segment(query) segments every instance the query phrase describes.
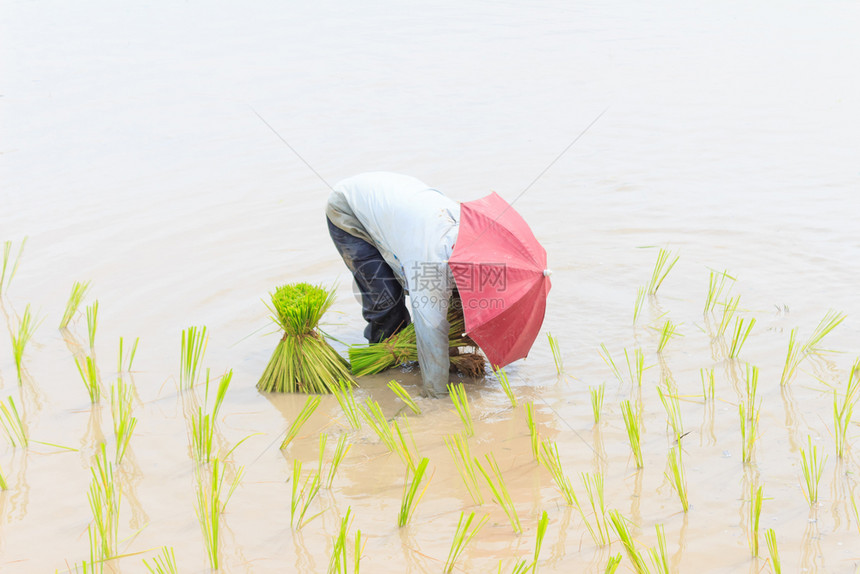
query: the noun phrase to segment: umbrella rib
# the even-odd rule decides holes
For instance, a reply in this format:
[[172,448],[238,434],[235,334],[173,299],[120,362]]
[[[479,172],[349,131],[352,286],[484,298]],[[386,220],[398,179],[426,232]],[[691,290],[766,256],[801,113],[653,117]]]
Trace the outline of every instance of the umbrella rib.
[[[578,140],[582,138],[585,134],[606,112],[609,108],[607,107],[596,116],[571,142],[545,167],[510,203],[510,207],[523,195],[556,163],[561,159]],[[501,213],[503,214],[507,209]]]

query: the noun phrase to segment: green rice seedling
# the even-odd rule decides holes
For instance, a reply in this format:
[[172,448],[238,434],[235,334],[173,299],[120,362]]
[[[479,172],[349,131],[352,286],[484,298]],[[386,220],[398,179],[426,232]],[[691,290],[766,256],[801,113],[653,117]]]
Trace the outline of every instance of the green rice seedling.
[[840,324],[846,318],[846,314],[830,309],[816,327],[810,337],[802,347],[803,354],[826,352],[828,350],[820,348],[821,341]]
[[[515,563],[513,570],[512,569],[511,574],[527,574],[533,565],[526,560],[522,560]],[[503,561],[500,560],[498,569],[498,573],[501,574],[502,572]]]
[[594,542],[599,546],[603,546],[609,542],[604,503],[604,486],[602,474],[581,473],[581,479],[586,489],[593,515],[593,519],[586,513],[577,496],[571,482],[564,472],[556,443],[546,440],[541,443],[542,451],[542,464],[549,472],[568,505],[576,509]]
[[207,329],[205,326],[200,327],[192,326],[182,331],[181,338],[181,347],[180,370],[179,389],[191,389],[197,382],[208,342]]
[[765,531],[765,538],[769,553],[773,569],[775,574],[781,574],[781,563],[778,551],[778,547],[774,529],[771,528]]
[[637,468],[643,468],[643,462],[641,450],[640,435],[641,422],[638,412],[634,411],[629,400],[624,400],[621,404],[622,413],[631,449],[633,453]]
[[628,372],[631,382],[634,386],[641,386],[644,370],[644,354],[640,348],[634,350],[632,364],[627,350],[625,347],[624,351]]
[[352,373],[357,377],[378,373],[395,366],[417,360],[417,339],[413,325],[411,324],[379,343],[355,345],[349,347],[349,360]]
[[118,377],[116,384],[111,389],[111,413],[116,444],[115,453],[115,461],[118,466],[122,461],[137,423],[137,419],[132,414],[132,387],[123,381],[122,377]]
[[18,326],[16,333],[11,338],[13,350],[13,355],[16,367],[18,384],[22,384],[22,361],[25,348],[37,328],[40,321],[36,321],[30,312],[30,305],[27,304]]
[[[710,269],[708,292],[704,309],[704,313],[712,312],[716,305],[719,298],[728,284],[729,289],[736,279],[728,274],[727,270],[719,272]],[[728,280],[732,283],[727,283]]]
[[605,389],[605,383],[603,383],[598,387],[589,387],[594,421],[595,425],[599,424],[602,407],[604,399]]
[[512,408],[517,408],[517,399],[513,392],[508,376],[503,368],[497,368],[494,372],[504,392],[510,401]]
[[838,395],[835,389],[833,393],[834,435],[836,446],[837,457],[842,458],[844,454],[844,450],[847,438],[847,431],[853,415],[853,410],[857,400],[860,398],[860,358],[858,358],[852,367],[849,378],[841,404],[839,404]]
[[723,310],[720,321],[716,329],[715,338],[723,337],[736,312],[740,301],[740,295],[738,295],[733,298],[727,298],[723,303]]
[[5,403],[0,400],[0,423],[9,442],[13,448],[17,448],[19,445],[24,448],[29,447],[29,439],[27,430],[19,414],[12,396],[8,396]]
[[0,491],[3,491],[8,490],[8,485],[2,472],[2,468],[0,468]]
[[714,368],[710,369],[700,368],[700,376],[702,384],[703,396],[705,402],[709,400],[713,401],[715,397],[715,387]]
[[745,329],[744,328],[745,319],[738,317],[735,320],[735,326],[733,330],[733,334],[729,351],[729,358],[737,358],[752,329],[756,322],[755,318],[750,318]]
[[781,386],[789,383],[793,377],[803,357],[801,353],[801,347],[797,341],[797,328],[791,330],[786,358],[783,369],[780,381]]
[[[338,534],[333,541],[333,549],[327,572],[327,574],[349,574],[347,551],[347,539],[349,528],[352,522],[352,518],[351,507],[348,507],[346,514],[341,520]],[[361,530],[356,530],[355,543],[353,574],[359,574],[361,551]]]
[[309,516],[305,518],[312,504],[319,492],[321,487],[321,476],[319,472],[309,474],[302,483],[301,472],[302,465],[301,460],[294,460],[292,479],[291,504],[291,525],[300,530],[305,525],[321,514],[322,511],[314,515]]
[[537,574],[538,570],[539,556],[548,525],[548,516],[546,511],[543,511],[539,520],[538,523],[536,535],[536,540],[533,564],[531,572],[533,574]]
[[534,459],[540,463],[540,437],[535,420],[534,411],[534,406],[533,402],[527,402],[525,405],[527,425],[530,433],[531,447]]
[[668,274],[677,262],[680,256],[675,256],[669,264],[669,260],[672,253],[665,249],[661,248],[658,255],[647,289],[648,294],[655,295]]
[[400,398],[413,413],[421,415],[421,410],[406,390],[395,380],[391,380],[388,384],[388,388]]
[[448,385],[449,395],[454,406],[464,426],[467,436],[474,436],[474,425],[467,396],[464,385],[461,383]]
[[677,393],[672,393],[667,390],[666,394],[659,386],[657,389],[660,400],[667,414],[667,420],[672,429],[676,442],[684,433],[683,424],[681,415],[680,402]]
[[474,503],[481,506],[484,502],[475,471],[475,460],[472,456],[467,438],[459,434],[453,434],[445,437],[445,442],[451,456],[467,490]]
[[[8,289],[14,276],[17,271],[24,248],[28,239],[25,235],[21,243],[16,257],[10,268],[9,264],[11,261],[10,257],[12,248],[12,241],[8,240],[4,242],[2,269],[0,269],[0,295],[3,291]],[[7,279],[7,269],[9,274]]]
[[837,393],[834,389],[833,394],[834,436],[835,440],[836,454],[838,458],[843,458],[848,428],[853,414],[854,402],[849,402],[847,393],[840,408]]
[[117,372],[131,372],[134,359],[139,342],[139,337],[135,339],[135,341],[130,350],[128,358],[128,363],[127,368],[123,369],[125,358],[123,351],[123,337],[119,337],[118,367]]
[[173,549],[172,547],[163,546],[161,550],[161,554],[152,558],[152,562],[151,564],[145,559],[143,559],[143,564],[151,574],[178,574],[178,568]]
[[[102,574],[104,570],[104,557],[100,556],[100,544],[93,524],[89,524],[87,528],[90,555],[89,560],[83,560],[79,566],[76,562],[67,572],[78,574]],[[60,572],[56,569],[55,574]],[[65,564],[68,566],[68,562]]]
[[96,404],[100,401],[101,393],[101,387],[99,383],[97,370],[93,357],[87,356],[82,359],[75,356],[75,363],[80,376],[84,384],[92,404]]
[[88,498],[93,517],[93,525],[99,545],[101,556],[106,559],[117,555],[119,516],[121,497],[121,490],[114,480],[114,467],[108,460],[104,443],[100,443],[95,459],[95,466],[91,468],[92,479],[88,493]]
[[682,457],[682,452],[680,444],[669,449],[668,462],[670,472],[664,474],[667,479],[677,493],[684,512],[688,512],[689,506],[687,491],[687,486]]
[[351,382],[352,378],[347,363],[318,331],[318,325],[323,315],[334,303],[334,290],[305,283],[282,285],[272,293],[270,309],[272,319],[284,333],[257,385],[258,389],[265,392],[288,392],[331,393],[341,380]]
[[59,325],[60,330],[66,328],[73,318],[81,304],[89,289],[90,285],[90,280],[83,283],[76,281],[72,287],[71,293],[66,305],[65,310]]
[[590,523],[578,502],[576,504],[582,519],[586,526],[592,538],[597,545],[602,547],[609,543],[610,539],[608,523],[606,513],[604,491],[604,478],[602,473],[583,473],[581,475],[581,480],[585,488],[592,514],[596,529],[591,526]]
[[351,383],[341,379],[332,387],[332,393],[335,397],[350,425],[353,429],[358,430],[361,428],[361,412],[356,403]]
[[[427,484],[419,495],[418,490],[425,474],[429,459],[425,457],[419,463],[413,472],[407,467],[406,472],[406,476],[400,511],[398,515],[398,527],[405,527],[414,513],[415,509],[426,491]],[[409,481],[410,474],[412,474],[412,482]]]
[[[388,338],[378,343],[351,345],[349,349],[349,356],[352,373],[357,376],[379,373],[389,368],[418,360],[417,341],[414,324],[410,324]],[[449,323],[448,343],[451,354],[450,361],[452,367],[461,374],[474,377],[484,375],[486,363],[482,355],[477,352],[477,346],[465,333],[465,321],[462,313],[452,304],[447,319]],[[461,353],[460,348],[469,348],[470,352]]]
[[215,422],[232,378],[232,369],[224,374],[220,379],[211,409],[209,407],[209,400],[210,378],[209,372],[207,368],[204,395],[204,406],[197,406],[197,411],[191,415],[191,437],[192,455],[197,462],[207,463],[211,460],[214,450]]
[[475,517],[475,513],[471,512],[467,518],[465,512],[461,512],[450,550],[443,571],[447,574],[453,571],[456,562],[466,547],[489,519],[489,515],[484,515],[477,523],[470,532],[469,529]]
[[393,421],[391,425],[392,431],[395,438],[396,452],[405,464],[414,471],[416,468],[416,461],[418,457],[418,450],[408,422],[408,418],[404,417],[401,419],[406,428],[412,444],[411,449],[408,443],[400,425],[397,420]]
[[609,513],[611,523],[619,538],[624,548],[629,559],[632,563],[637,574],[649,574],[649,570],[645,561],[640,551],[636,548],[635,543],[627,525],[627,519],[622,516],[618,510],[610,510]]
[[338,468],[348,452],[351,448],[351,444],[348,444],[346,435],[344,434],[339,437],[330,466],[327,482],[327,487],[331,488]]
[[614,574],[620,564],[622,558],[622,554],[621,553],[609,557],[606,567],[603,574]]
[[305,404],[288,429],[285,437],[280,446],[281,450],[285,449],[289,444],[298,434],[301,428],[317,408],[321,400],[319,396],[309,396]]
[[327,442],[328,438],[328,434],[322,431],[319,438],[319,447],[318,468],[317,472],[321,477],[322,475],[324,461],[325,449]]
[[507,515],[516,534],[520,534],[522,530],[516,509],[507,488],[500,470],[493,454],[489,453],[485,457],[489,468],[495,477],[496,481],[495,483],[486,469],[485,470],[476,457],[475,462],[478,469],[484,478],[493,494],[496,501],[503,509]]
[[750,483],[750,490],[749,519],[750,529],[749,542],[751,553],[753,557],[758,557],[759,553],[759,531],[761,511],[763,500],[763,486],[756,487],[755,483]]
[[676,335],[677,325],[673,324],[668,318],[659,331],[659,339],[657,352],[662,353],[671,338]]
[[605,344],[601,343],[601,349],[599,353],[601,357],[604,361],[610,368],[617,379],[621,384],[625,384],[625,380],[622,375],[615,362],[612,358]]
[[[745,380],[746,400],[748,405],[754,405],[757,401],[757,389],[759,370],[757,366],[746,364],[745,371]],[[754,414],[751,410],[748,414],[751,416]]]
[[642,309],[645,299],[646,291],[644,286],[638,286],[637,289],[637,294],[634,307],[633,320],[634,327],[638,319]]
[[742,442],[742,460],[745,464],[751,462],[758,433],[758,422],[760,410],[760,406],[756,407],[754,403],[746,403],[742,401],[739,404],[740,425]]
[[558,450],[557,443],[548,439],[541,441],[540,462],[549,472],[568,506],[576,506],[578,502],[571,482],[564,471]]
[[88,329],[88,338],[90,349],[94,349],[95,343],[95,337],[97,328],[98,314],[98,300],[95,300],[92,305],[86,307],[86,313]]
[[392,452],[397,453],[398,449],[394,433],[388,421],[385,417],[379,404],[375,401],[371,399],[365,399],[365,406],[360,408],[360,411],[365,420],[375,432],[386,447]]
[[657,574],[670,574],[670,573],[664,527],[661,523],[654,526],[657,534],[658,543],[657,547],[649,549],[650,558],[655,567]]
[[811,436],[808,436],[808,449],[801,449],[801,467],[803,472],[805,489],[804,494],[811,507],[818,501],[818,488],[820,480],[823,474],[824,466],[826,464],[827,456],[822,454],[820,457],[817,446],[812,445]]
[[197,502],[195,509],[203,536],[206,552],[210,567],[214,570],[218,569],[219,561],[220,518],[225,506],[221,499],[221,490],[223,486],[224,472],[217,458],[212,461],[210,471],[204,475],[201,471],[197,478]]
[[860,532],[860,506],[859,508],[855,497],[853,487],[850,493],[850,498],[851,502],[856,525],[858,529],[858,532]]
[[549,332],[547,332],[547,336],[552,353],[556,369],[559,375],[563,374],[563,359],[557,339]]

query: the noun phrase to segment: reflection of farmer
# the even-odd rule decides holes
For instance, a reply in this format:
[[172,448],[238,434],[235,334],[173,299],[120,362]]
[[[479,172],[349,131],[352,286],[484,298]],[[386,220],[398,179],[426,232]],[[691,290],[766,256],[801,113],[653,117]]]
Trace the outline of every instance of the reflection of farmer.
[[448,264],[459,231],[460,205],[415,178],[391,173],[375,172],[352,177],[335,184],[325,211],[330,234],[340,254],[352,273],[361,291],[363,314],[368,324],[364,333],[369,342],[378,342],[410,324],[410,315],[404,302],[404,290],[410,295],[418,355],[425,391],[432,396],[447,394],[449,357],[447,309],[454,284]]

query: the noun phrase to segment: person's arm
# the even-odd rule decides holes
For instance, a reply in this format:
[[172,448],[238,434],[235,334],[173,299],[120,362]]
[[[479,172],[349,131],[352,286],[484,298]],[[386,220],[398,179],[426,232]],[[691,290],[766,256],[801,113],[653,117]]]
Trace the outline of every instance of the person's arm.
[[418,356],[425,392],[432,397],[443,396],[448,393],[449,372],[450,366],[447,312],[451,291],[450,283],[446,280],[440,285],[435,285],[430,288],[413,290],[410,294],[412,306],[412,317],[415,328]]

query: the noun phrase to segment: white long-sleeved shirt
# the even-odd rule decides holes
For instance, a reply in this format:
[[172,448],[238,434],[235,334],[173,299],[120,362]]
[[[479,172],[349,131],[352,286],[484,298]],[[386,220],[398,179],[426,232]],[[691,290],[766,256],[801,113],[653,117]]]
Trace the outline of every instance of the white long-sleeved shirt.
[[345,179],[334,186],[326,208],[326,215],[335,226],[376,246],[409,296],[417,341],[418,355],[425,391],[432,396],[447,394],[449,365],[447,308],[453,287],[453,280],[448,263],[459,229],[460,208],[458,203],[413,177],[385,172],[371,172]]

